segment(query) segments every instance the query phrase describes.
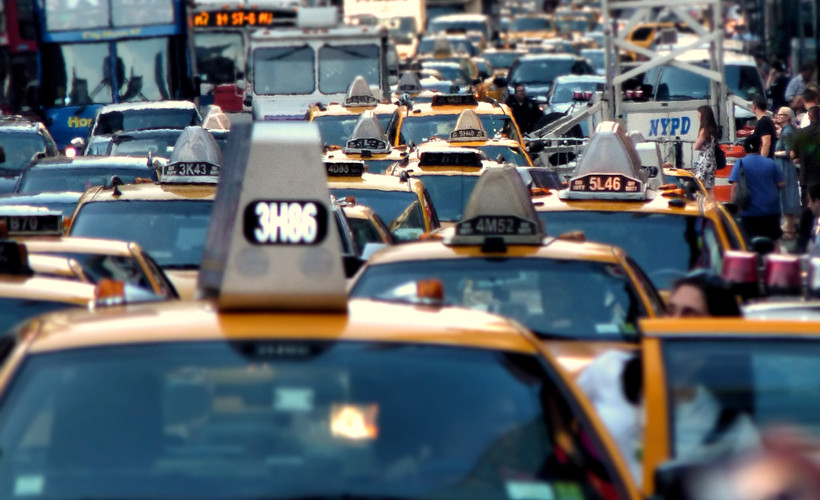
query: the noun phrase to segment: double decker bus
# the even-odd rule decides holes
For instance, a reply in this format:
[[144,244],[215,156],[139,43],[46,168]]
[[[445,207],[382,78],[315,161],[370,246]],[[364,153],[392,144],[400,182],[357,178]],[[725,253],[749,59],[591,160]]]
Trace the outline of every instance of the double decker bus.
[[261,28],[269,29],[295,26],[298,10],[298,4],[287,4],[279,0],[194,0],[192,10],[197,64],[198,72],[201,78],[201,104],[216,104],[227,112],[243,112],[243,91],[238,89],[236,83],[245,79],[248,46],[250,34],[253,30]]
[[38,0],[33,4],[38,28],[38,87],[31,97],[58,145],[63,149],[74,137],[85,137],[97,109],[103,104],[137,101],[156,101],[174,99],[193,99],[198,93],[192,36],[188,22],[186,0]]

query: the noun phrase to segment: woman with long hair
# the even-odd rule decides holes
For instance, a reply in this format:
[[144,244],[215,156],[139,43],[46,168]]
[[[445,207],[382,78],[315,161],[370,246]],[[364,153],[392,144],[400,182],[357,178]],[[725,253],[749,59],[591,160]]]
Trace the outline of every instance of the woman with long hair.
[[716,165],[714,151],[718,138],[718,129],[714,114],[710,106],[702,106],[698,108],[700,122],[700,126],[697,138],[694,144],[694,149],[700,152],[698,159],[695,164],[694,169],[694,175],[701,181],[708,192],[712,194],[714,189]]

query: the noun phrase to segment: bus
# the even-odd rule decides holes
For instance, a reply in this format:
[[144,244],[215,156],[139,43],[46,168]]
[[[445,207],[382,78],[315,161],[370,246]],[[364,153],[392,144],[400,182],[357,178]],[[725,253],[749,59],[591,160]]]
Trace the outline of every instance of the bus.
[[34,11],[34,0],[4,0],[0,6],[2,10],[2,16],[0,40],[0,108],[4,114],[24,114],[37,118],[24,106],[26,93],[37,80],[37,53],[36,30]]
[[199,90],[197,80],[192,38],[185,0],[36,0],[34,7],[38,30],[37,86],[26,95],[35,105],[59,147],[64,148],[75,138],[85,136],[97,110],[104,104],[139,101],[157,101],[173,99],[195,99]]
[[216,104],[225,112],[243,112],[243,91],[237,88],[237,81],[244,81],[250,32],[260,28],[274,28],[295,26],[299,5],[285,5],[279,0],[270,1],[222,0],[194,0],[192,10],[197,67],[201,79],[200,90],[201,105]]

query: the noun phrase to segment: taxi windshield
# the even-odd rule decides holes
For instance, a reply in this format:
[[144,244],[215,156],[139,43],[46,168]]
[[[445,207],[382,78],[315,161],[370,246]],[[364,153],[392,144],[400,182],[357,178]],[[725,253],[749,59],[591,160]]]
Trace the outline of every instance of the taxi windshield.
[[0,144],[5,154],[5,161],[0,164],[0,172],[9,172],[17,174],[31,161],[33,156],[37,153],[46,151],[46,143],[44,137],[36,133],[24,133],[0,131]]
[[638,317],[644,315],[643,308],[623,268],[617,265],[599,262],[567,261],[537,258],[466,258],[425,261],[422,266],[418,261],[393,263],[367,266],[351,291],[351,296],[387,300],[406,300],[408,288],[414,290],[416,281],[436,278],[444,284],[445,304],[491,312],[514,318],[539,335],[552,337],[595,340],[624,340],[629,337],[634,338]]
[[456,173],[451,175],[416,174],[414,177],[422,180],[429,194],[440,220],[451,222],[460,221],[463,217],[463,211],[470,196],[480,176],[476,175],[461,175]]
[[[400,127],[400,144],[406,144],[410,141],[417,145],[424,143],[434,137],[449,140],[450,134],[455,127],[459,114],[414,115],[409,115],[402,120]],[[515,140],[520,140],[513,123],[509,116],[502,114],[479,113],[478,115],[486,132],[488,137],[503,136]]]
[[468,348],[369,342],[242,340],[107,346],[32,355],[17,374],[0,407],[0,447],[5,451],[0,466],[0,487],[4,492],[20,491],[22,471],[26,496],[54,499],[106,498],[189,499],[384,498],[459,500],[469,498],[508,500],[510,491],[560,491],[574,499],[609,499],[618,488],[587,422],[575,418],[565,394],[535,356]]
[[0,297],[0,334],[7,331],[16,325],[30,318],[49,312],[67,308],[80,307],[79,305],[70,303],[44,300],[35,300],[11,297]]
[[109,143],[107,154],[112,155],[146,156],[150,153],[155,157],[170,158],[177,140],[182,132],[182,128],[175,130],[170,130],[165,134],[154,134],[144,137],[120,137],[118,141]]
[[338,199],[343,199],[348,196],[354,196],[357,204],[369,207],[384,221],[395,238],[401,241],[417,239],[426,229],[423,210],[417,194],[407,191],[383,191],[372,189],[337,188],[331,187],[331,193]]
[[523,54],[516,52],[492,52],[486,51],[481,56],[488,60],[494,69],[509,69],[518,57]]
[[83,204],[75,216],[71,229],[71,236],[113,239],[136,242],[151,255],[160,266],[166,269],[198,269],[208,228],[213,200],[195,200],[143,201],[134,200],[122,202],[92,202]]
[[[361,115],[356,114],[346,115],[322,115],[314,117],[312,121],[318,124],[323,143],[326,145],[335,145],[345,147]],[[387,130],[388,124],[392,116],[391,114],[374,115],[380,120],[383,130]]]
[[241,32],[219,32],[197,31],[195,37],[197,68],[203,83],[207,83],[215,85],[224,84],[233,84],[237,78],[237,71],[244,71],[245,44]]
[[510,163],[515,166],[531,166],[524,152],[519,147],[514,147],[495,145],[482,145],[480,146],[468,146],[472,148],[478,149],[486,154],[489,159],[495,160],[499,154],[503,156],[505,162]]
[[815,437],[820,436],[820,426],[817,416],[820,411],[820,383],[816,375],[820,367],[820,343],[816,338],[740,339],[730,340],[711,338],[707,340],[691,338],[684,339],[664,339],[662,345],[667,383],[668,402],[673,434],[670,438],[673,456],[682,460],[702,458],[706,453],[740,450],[756,443],[768,426],[790,426]]
[[[656,288],[660,290],[670,290],[674,282],[695,267],[707,267],[720,264],[720,247],[717,237],[711,224],[704,224],[705,218],[668,214],[630,212],[626,211],[548,211],[539,213],[539,217],[544,221],[548,234],[556,236],[573,231],[582,231],[587,240],[619,246],[631,256],[646,273]],[[657,245],[663,244],[663,252]]]
[[46,168],[28,168],[21,177],[16,192],[21,193],[33,193],[67,191],[82,192],[94,186],[103,186],[114,176],[119,177],[125,184],[132,183],[138,177],[157,180],[157,175],[153,168],[147,166],[143,169],[132,168],[119,168],[115,166],[85,167],[76,168],[70,166],[64,169]]

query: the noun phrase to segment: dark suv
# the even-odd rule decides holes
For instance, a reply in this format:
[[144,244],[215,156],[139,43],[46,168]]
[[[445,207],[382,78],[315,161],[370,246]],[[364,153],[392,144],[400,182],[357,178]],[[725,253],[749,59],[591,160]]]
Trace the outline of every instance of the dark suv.
[[511,96],[514,92],[514,87],[518,84],[524,84],[527,96],[544,103],[547,101],[547,95],[555,78],[564,75],[596,75],[595,70],[585,58],[571,54],[538,54],[519,57],[510,69],[508,76],[508,91]]

